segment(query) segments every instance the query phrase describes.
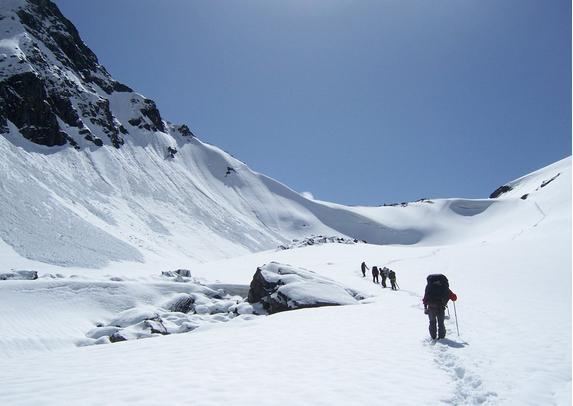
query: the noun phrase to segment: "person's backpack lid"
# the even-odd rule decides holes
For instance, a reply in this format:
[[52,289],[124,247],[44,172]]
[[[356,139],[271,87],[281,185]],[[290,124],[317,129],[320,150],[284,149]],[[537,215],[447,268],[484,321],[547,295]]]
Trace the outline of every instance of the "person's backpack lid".
[[431,274],[427,276],[427,283],[430,284],[434,282],[439,281],[446,284],[447,287],[448,283],[448,280],[446,276],[442,274]]

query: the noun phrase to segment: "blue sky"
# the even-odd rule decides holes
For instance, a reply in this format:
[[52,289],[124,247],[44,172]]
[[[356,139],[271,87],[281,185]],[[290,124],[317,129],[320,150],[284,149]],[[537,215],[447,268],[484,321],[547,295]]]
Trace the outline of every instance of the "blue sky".
[[348,204],[376,205],[428,197],[487,197],[497,186],[571,154],[571,1],[559,0],[475,0],[459,1],[395,0],[240,0],[100,0],[96,1],[54,0],[113,76],[158,103],[164,119],[187,124],[201,139],[221,147],[249,165],[300,192],[310,191],[316,198]]

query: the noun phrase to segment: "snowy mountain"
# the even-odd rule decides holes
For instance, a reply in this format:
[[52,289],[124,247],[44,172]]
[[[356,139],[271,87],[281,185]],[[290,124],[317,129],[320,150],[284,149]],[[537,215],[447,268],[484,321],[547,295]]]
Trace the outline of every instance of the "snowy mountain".
[[[571,397],[571,156],[500,187],[487,199],[426,199],[416,202],[376,207],[351,207],[306,198],[278,182],[255,172],[228,154],[200,140],[185,126],[164,121],[155,103],[112,78],[53,3],[47,0],[3,0],[0,8],[0,341],[2,359],[0,405],[114,404],[279,405],[427,404],[568,405]],[[428,341],[427,322],[421,303],[427,274],[445,272],[459,298],[447,322],[447,339],[436,342]],[[398,276],[399,291],[384,289],[361,275],[360,262],[393,268]]]
[[[37,262],[64,267],[101,268],[122,262],[164,264],[183,267],[189,263],[233,256],[272,248],[315,235],[356,239],[378,244],[410,244],[441,241],[450,242],[440,230],[443,223],[468,223],[468,214],[480,212],[495,202],[456,200],[444,202],[422,201],[405,207],[391,206],[378,209],[342,206],[308,199],[266,176],[256,173],[226,153],[197,139],[185,125],[174,125],[164,120],[154,102],[114,80],[82,41],[73,25],[48,0],[6,0],[0,12],[0,174],[2,181],[0,199],[0,248],[10,267],[43,266]],[[486,222],[482,227],[497,227]]]
[[377,243],[416,243],[423,237],[416,229],[393,227],[341,206],[326,205],[305,198],[277,182],[255,172],[226,153],[197,139],[185,125],[173,125],[163,120],[154,103],[114,80],[81,40],[75,28],[49,0],[10,0],[3,3],[0,18],[0,144],[2,186],[0,232],[7,254],[17,262],[18,257],[56,265],[100,268],[114,261],[146,262],[168,258],[184,262],[224,257],[271,248],[291,240],[312,235],[345,236]]

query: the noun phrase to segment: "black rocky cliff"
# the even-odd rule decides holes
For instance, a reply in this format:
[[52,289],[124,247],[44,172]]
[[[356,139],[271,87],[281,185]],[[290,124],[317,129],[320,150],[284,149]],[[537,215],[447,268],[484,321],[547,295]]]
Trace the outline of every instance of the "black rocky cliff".
[[[119,149],[131,132],[174,132],[183,136],[193,136],[187,126],[170,126],[164,122],[154,102],[136,93],[129,87],[113,79],[94,54],[83,42],[73,24],[65,18],[55,4],[48,0],[3,0],[0,6],[0,134],[6,134],[15,129],[25,138],[37,144],[52,146],[71,145],[77,149],[110,145]],[[121,114],[114,114],[114,103],[121,106]]]

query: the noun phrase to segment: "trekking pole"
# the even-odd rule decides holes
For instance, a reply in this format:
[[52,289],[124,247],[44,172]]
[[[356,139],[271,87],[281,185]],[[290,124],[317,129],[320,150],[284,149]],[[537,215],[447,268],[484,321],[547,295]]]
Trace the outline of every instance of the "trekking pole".
[[456,308],[455,301],[453,301],[454,306],[454,310],[456,325],[458,337],[460,336],[458,323],[457,314]]

